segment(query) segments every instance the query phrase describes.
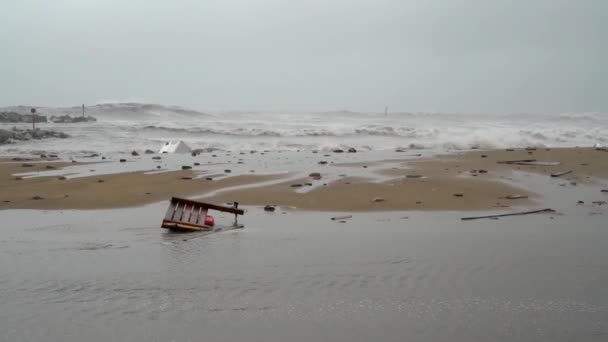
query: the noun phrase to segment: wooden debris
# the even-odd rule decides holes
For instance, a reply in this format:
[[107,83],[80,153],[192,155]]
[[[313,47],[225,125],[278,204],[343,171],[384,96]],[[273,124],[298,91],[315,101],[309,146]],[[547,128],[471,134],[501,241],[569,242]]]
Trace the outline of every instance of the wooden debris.
[[514,164],[524,162],[536,162],[536,159],[522,159],[524,160],[519,160],[501,161],[497,161],[498,164]]
[[556,173],[552,173],[551,176],[552,177],[559,177],[564,175],[569,174],[573,172],[572,170],[566,170],[568,171],[564,171]]
[[505,199],[513,200],[518,199],[527,199],[528,197],[529,196],[521,195],[511,195],[503,197]]
[[214,210],[232,213],[235,215],[235,225],[237,224],[236,219],[237,215],[243,215],[244,211],[238,208],[238,203],[234,202],[234,207],[229,207],[217,205],[185,199],[173,197],[161,226],[162,228],[166,228],[171,230],[186,231],[192,231],[211,230],[214,228],[205,223],[208,210]]
[[523,215],[539,213],[550,212],[556,212],[552,209],[548,208],[546,209],[536,210],[532,211],[520,212],[504,214],[492,215],[484,216],[468,217],[464,217],[460,219],[463,220],[469,220],[484,219],[489,218],[487,219],[492,219],[501,217],[512,216]]
[[533,162],[521,162],[513,163],[511,164],[520,165],[541,166],[557,166],[561,164],[560,162],[548,162],[537,161]]
[[352,218],[352,215],[344,215],[346,216],[341,216],[333,217],[330,219],[334,221],[338,220],[336,221],[341,221]]

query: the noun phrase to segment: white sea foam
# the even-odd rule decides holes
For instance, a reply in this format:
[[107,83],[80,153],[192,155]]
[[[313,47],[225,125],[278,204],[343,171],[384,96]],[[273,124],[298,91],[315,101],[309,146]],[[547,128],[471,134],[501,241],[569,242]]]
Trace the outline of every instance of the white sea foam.
[[[361,150],[391,150],[397,148],[448,150],[468,149],[474,146],[481,148],[492,148],[538,146],[591,146],[608,142],[608,113],[524,114],[499,115],[485,114],[409,113],[366,113],[345,111],[316,113],[296,112],[203,112],[182,107],[135,103],[103,103],[87,107],[86,113],[97,117],[100,121],[90,124],[42,124],[71,134],[71,139],[34,141],[0,147],[0,152],[28,152],[41,150],[63,152],[95,151],[102,152],[117,152],[148,148],[156,149],[167,139],[182,139],[195,148],[211,148],[232,150],[269,149],[291,150],[298,149],[310,149],[329,150],[336,148],[354,147]],[[41,115],[78,115],[82,111],[79,106],[61,108],[43,107],[37,109]],[[29,112],[29,106],[14,106],[0,109],[4,111]],[[12,125],[4,124],[5,128]]]

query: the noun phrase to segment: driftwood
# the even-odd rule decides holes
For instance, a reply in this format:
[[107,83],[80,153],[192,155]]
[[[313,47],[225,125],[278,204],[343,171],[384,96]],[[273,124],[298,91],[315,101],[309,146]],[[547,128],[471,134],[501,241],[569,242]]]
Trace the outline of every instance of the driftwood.
[[521,195],[509,195],[502,198],[512,200],[519,199],[527,199],[528,197],[529,196]]
[[332,217],[331,220],[339,220],[339,221],[348,219],[352,218],[352,215],[348,215],[344,216]]
[[536,159],[525,159],[523,160],[519,160],[501,161],[497,161],[498,164],[514,164],[524,162],[536,162]]
[[510,216],[525,215],[530,214],[548,212],[554,212],[554,210],[549,208],[545,209],[531,211],[504,214],[492,215],[485,216],[469,217],[464,217],[460,219],[462,220],[474,220],[478,219],[495,218]]
[[518,165],[523,165],[542,166],[556,166],[562,164],[559,162],[550,162],[538,161],[535,159],[525,159],[521,160],[516,160],[500,161],[496,162],[499,164]]
[[569,170],[565,171],[556,173],[552,173],[551,176],[552,177],[559,177],[564,175],[569,174],[573,172],[572,170]]

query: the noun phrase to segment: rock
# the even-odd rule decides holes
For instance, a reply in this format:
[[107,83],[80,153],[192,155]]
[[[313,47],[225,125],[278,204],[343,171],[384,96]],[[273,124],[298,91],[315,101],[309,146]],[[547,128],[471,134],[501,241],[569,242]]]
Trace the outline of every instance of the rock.
[[319,161],[318,164],[323,165],[325,165],[329,163],[326,161]]
[[335,153],[341,153],[345,152],[341,149],[336,149],[332,151]]
[[314,184],[310,183],[304,183],[305,186],[311,186]]
[[461,193],[456,193],[452,195],[455,197],[462,197],[465,195]]
[[600,205],[604,205],[608,202],[604,201],[594,201],[591,203],[599,205],[602,206]]
[[19,181],[23,180],[23,178],[18,176],[14,178],[14,180]]
[[231,170],[229,169],[224,170],[225,173],[231,173]]
[[96,182],[99,183],[104,183],[105,181],[101,179],[100,179]]
[[314,173],[310,173],[309,176],[309,177],[313,178],[317,178],[319,179],[321,178],[321,174],[317,172],[312,172]]
[[132,151],[131,154],[133,156],[139,156],[139,153],[136,151]]
[[64,180],[68,179],[64,176],[60,176],[59,178],[58,176],[58,180]]
[[190,177],[188,177],[184,176],[186,177],[181,177],[182,180],[191,180],[194,178]]
[[48,157],[44,154],[40,154],[39,158],[40,157],[41,159],[45,159]]
[[487,158],[487,155],[483,154],[485,155],[481,155],[481,158]]
[[73,117],[68,115],[65,115],[61,116],[52,116],[50,117],[50,121],[54,123],[76,123],[91,122],[95,122],[98,120],[97,119],[91,116],[83,117],[85,116],[75,116]]
[[25,163],[20,166],[25,167],[32,167],[35,165],[31,164],[29,164]]
[[269,212],[273,212],[277,209],[275,207],[270,205],[266,205],[264,208],[264,211]]
[[49,154],[48,156],[51,158],[56,158],[59,157],[55,154]]
[[154,160],[161,160],[161,157],[159,156],[155,156],[151,158]]
[[118,161],[122,163],[128,161],[125,159],[121,159]]
[[194,166],[200,166],[200,163],[196,162],[195,161]]
[[483,169],[479,170],[478,172],[483,174],[488,173],[488,171]]
[[161,166],[159,165],[155,168],[160,169],[161,169]]
[[192,169],[192,166],[189,166],[185,165],[180,168],[183,170],[188,170]]
[[56,169],[54,166],[50,165],[46,165],[46,167],[45,168],[50,170],[55,169]]
[[417,178],[422,178],[422,175],[418,175],[414,174],[412,175],[406,175],[406,178],[412,178],[410,179]]
[[580,200],[576,203],[580,204],[584,204],[585,202]]
[[377,203],[386,201],[385,200],[385,199],[381,197],[376,197],[372,199],[372,202]]
[[293,185],[289,185],[294,188],[297,187],[301,187],[304,185],[300,184],[291,184]]
[[[20,114],[16,112],[0,112],[0,123],[32,123],[32,114]],[[36,123],[44,123],[48,122],[47,117],[43,115],[36,114]]]
[[608,193],[608,189],[602,189],[601,192],[604,193]]
[[205,180],[210,181],[214,180],[212,179],[214,178],[208,177],[206,178],[205,179]]
[[35,196],[30,199],[34,200],[43,200],[44,198],[40,196]]
[[357,151],[356,149],[351,147],[351,148],[348,149],[348,153],[356,153]]
[[155,152],[149,149],[146,149],[144,153],[147,154],[154,154]]

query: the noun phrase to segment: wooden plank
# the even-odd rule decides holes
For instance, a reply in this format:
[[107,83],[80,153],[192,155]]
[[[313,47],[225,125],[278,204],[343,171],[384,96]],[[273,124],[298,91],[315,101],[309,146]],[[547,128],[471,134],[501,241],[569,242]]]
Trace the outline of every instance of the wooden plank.
[[569,174],[573,172],[572,170],[568,170],[566,171],[560,172],[551,174],[551,177],[559,177],[564,175]]
[[196,205],[209,209],[225,212],[234,213],[232,214],[244,215],[244,211],[241,209],[213,204],[185,199],[181,198],[173,197],[171,202],[176,202],[185,204]]
[[176,206],[176,210],[175,214],[173,218],[174,221],[181,221],[183,211],[185,204],[186,203],[177,203]]
[[193,231],[210,230],[214,228],[208,226],[202,225],[196,225],[177,222],[167,221],[163,221],[162,227],[168,229],[172,230],[185,231]]
[[539,161],[535,162],[521,162],[511,163],[509,164],[522,165],[541,166],[557,166],[561,164],[560,162],[548,162]]
[[192,205],[185,205],[184,207],[184,211],[183,211],[181,220],[178,221],[186,222],[186,224],[189,220],[194,206]]
[[524,160],[519,160],[501,161],[497,161],[498,164],[513,164],[523,162],[534,162],[537,160],[535,159],[522,159]]
[[202,208],[198,206],[194,206],[192,212],[192,213],[188,221],[187,222],[192,224],[196,224],[199,218],[200,212],[202,209]]
[[208,209],[204,208],[203,207],[199,215],[198,219],[197,224],[201,225],[204,224],[205,220],[206,217],[208,213]]
[[504,214],[494,215],[483,216],[471,217],[464,217],[460,219],[462,220],[472,220],[490,218],[495,218],[509,216],[524,215],[537,213],[550,212],[554,212],[554,210],[549,208],[545,209],[531,211]]
[[168,208],[164,219],[167,220],[172,220],[175,212],[176,207],[176,203],[175,202],[171,202]]

